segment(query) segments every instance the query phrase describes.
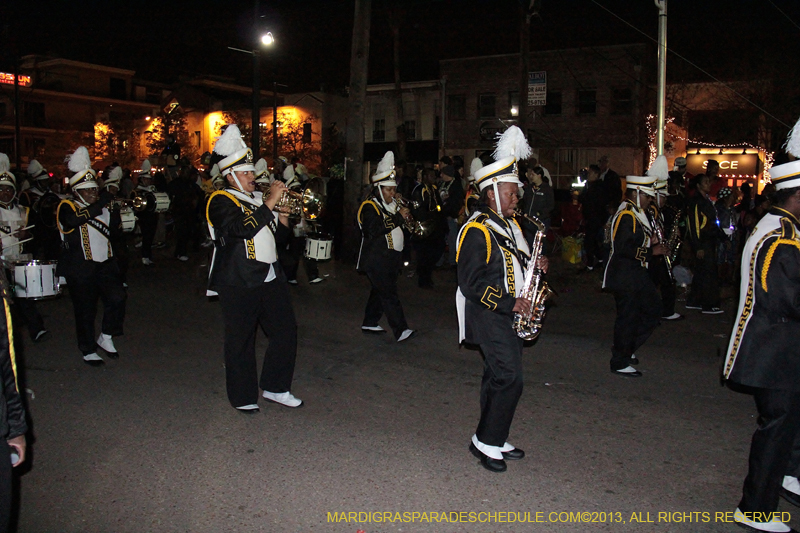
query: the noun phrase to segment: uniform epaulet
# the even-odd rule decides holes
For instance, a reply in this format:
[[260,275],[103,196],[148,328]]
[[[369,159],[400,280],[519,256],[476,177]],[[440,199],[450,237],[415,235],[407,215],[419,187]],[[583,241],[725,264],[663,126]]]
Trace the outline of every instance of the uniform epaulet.
[[372,206],[380,216],[380,210],[377,205],[372,199],[368,199],[363,202],[359,208],[358,215],[357,213],[357,218],[359,223],[363,223],[361,216],[364,206],[368,204]]
[[612,242],[615,237],[619,224],[623,216],[627,214],[631,216],[633,221],[633,231],[635,234],[635,227],[637,218],[631,209],[626,209],[618,213],[616,219],[617,219],[613,229],[612,238]]
[[459,260],[461,247],[464,240],[469,229],[476,228],[482,231],[484,235],[487,249],[486,256],[486,263],[489,263],[491,251],[491,240],[489,231],[483,223],[481,219],[486,220],[488,217],[482,214],[473,221],[466,223],[462,231],[460,240],[458,244],[456,262]]
[[761,273],[761,281],[762,289],[767,293],[767,278],[769,267],[777,247],[782,244],[794,246],[800,251],[800,241],[798,241],[796,231],[792,220],[787,217],[780,218],[781,226],[781,236],[771,244],[766,254]]
[[56,221],[60,234],[66,234],[71,233],[74,229],[74,228],[68,231],[63,231],[63,230],[59,221],[60,210],[64,204],[68,204],[76,213],[78,210],[75,205],[70,199],[64,199],[60,201],[57,207],[56,214]]
[[217,190],[210,195],[208,201],[206,205],[206,219],[210,226],[214,227],[209,218],[209,209],[211,202],[214,198],[214,197],[219,195],[224,196],[230,199],[237,207],[241,208],[241,204],[237,198],[231,194],[226,191],[222,190]]

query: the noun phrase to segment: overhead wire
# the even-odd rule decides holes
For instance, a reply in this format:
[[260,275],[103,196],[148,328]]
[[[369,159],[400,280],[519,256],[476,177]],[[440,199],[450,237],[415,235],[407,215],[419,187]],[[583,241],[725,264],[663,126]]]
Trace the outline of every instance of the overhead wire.
[[[687,58],[670,48],[666,48],[670,53],[686,62],[710,78],[723,86],[733,93],[780,124],[787,128],[792,129],[789,125],[730,86]],[[590,0],[596,5],[623,23],[642,35],[654,42],[658,44],[658,40],[649,35],[601,4],[596,0]]]
[[800,30],[800,25],[799,25],[792,19],[771,0],[768,0],[773,6],[777,10],[791,23]]

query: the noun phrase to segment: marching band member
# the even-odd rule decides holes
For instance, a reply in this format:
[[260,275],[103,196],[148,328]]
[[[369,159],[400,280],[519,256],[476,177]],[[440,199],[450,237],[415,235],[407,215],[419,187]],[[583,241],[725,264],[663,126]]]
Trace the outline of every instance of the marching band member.
[[366,274],[372,286],[365,310],[363,323],[361,328],[364,333],[386,333],[378,322],[384,313],[398,343],[404,341],[415,335],[417,331],[409,329],[397,292],[397,278],[401,265],[405,239],[403,230],[404,220],[410,217],[409,209],[399,206],[395,200],[396,186],[393,152],[388,151],[380,162],[372,179],[373,188],[369,198],[362,203],[358,212],[358,223],[362,233],[362,238],[356,270]]
[[[734,515],[736,523],[756,531],[783,532],[795,531],[787,524],[771,518],[778,509],[779,496],[800,508],[800,399],[800,359],[797,352],[797,340],[800,336],[800,203],[800,160],[770,167],[771,180],[776,189],[774,206],[757,224],[745,245],[741,262],[741,287],[737,318],[734,324],[723,369],[723,378],[739,386],[735,390],[753,395],[758,413],[757,426],[751,441],[748,472],[743,485],[742,497]],[[791,136],[786,148],[789,153],[800,156],[800,137],[792,141]]]
[[[117,228],[111,227],[111,242],[113,255],[116,259],[119,266],[120,278],[124,287],[127,287],[127,273],[129,265],[129,257],[127,239],[127,234],[123,231],[121,227]],[[114,199],[124,199],[121,188],[121,183],[123,175],[123,169],[118,164],[109,172],[108,179],[105,180],[102,188],[112,195]]]
[[[648,217],[655,232],[665,240],[669,237],[668,232],[671,228],[672,218],[668,226],[664,214],[670,210],[666,208],[666,202],[669,195],[668,185],[669,177],[666,156],[660,155],[656,159],[646,175],[657,178],[653,185],[655,195],[647,211]],[[648,265],[648,271],[653,282],[660,291],[662,306],[661,316],[662,320],[673,321],[683,320],[685,317],[675,311],[676,293],[675,283],[667,259],[670,249],[663,255],[653,256]]]
[[412,241],[416,253],[417,263],[418,287],[423,288],[433,288],[432,272],[445,250],[445,228],[438,189],[434,183],[435,173],[434,169],[424,169],[419,177],[417,183],[411,193],[411,198],[413,202],[412,215],[415,220],[429,224],[431,230],[429,235],[415,237]]
[[[309,223],[302,213],[299,220],[290,220],[291,235],[287,246],[280,248],[279,256],[290,285],[298,285],[297,274],[301,260],[303,263],[309,284],[317,284],[323,282],[324,278],[320,277],[317,261],[304,257],[306,241],[306,235],[309,230]],[[288,189],[299,193],[303,192],[303,187],[295,172],[295,165],[289,165],[284,171],[284,180]]]
[[255,165],[255,183],[257,184],[258,192],[263,195],[269,188],[271,181],[268,169],[268,164],[264,158],[260,158]]
[[[159,214],[154,211],[143,210],[137,216],[140,226],[142,239],[141,244],[142,263],[146,266],[151,266],[155,263],[152,260],[152,251],[154,238],[158,228]],[[134,198],[139,194],[156,193],[156,188],[153,184],[153,177],[150,172],[152,168],[150,161],[146,158],[142,164],[142,168],[138,176],[138,184],[130,198]]]
[[[22,229],[28,225],[30,210],[26,207],[20,206],[16,201],[16,179],[10,171],[10,162],[7,155],[0,153],[0,233],[1,259],[12,262],[21,260],[22,246],[19,242],[28,239],[28,231]],[[40,341],[48,332],[45,328],[43,320],[36,307],[35,299],[14,297],[14,302],[22,314],[25,323],[34,342]],[[9,279],[14,279],[13,274],[9,274]],[[14,296],[13,288],[10,295]]]
[[[245,144],[236,124],[228,126],[215,144],[214,153],[227,184],[226,188],[212,194],[207,205],[207,221],[215,246],[209,277],[209,289],[219,294],[225,325],[225,359],[227,394],[231,405],[242,412],[250,414],[259,411],[257,403],[259,384],[265,399],[291,408],[300,407],[304,403],[291,393],[297,348],[297,326],[285,275],[277,259],[277,245],[289,237],[288,216],[272,211],[286,186],[279,182],[272,184],[270,195],[261,201],[254,194],[256,187],[251,151]],[[259,380],[255,356],[255,340],[258,325],[270,338]]]
[[[75,174],[68,180],[75,200],[64,200],[58,205],[57,220],[62,242],[62,251],[57,268],[58,275],[66,277],[74,309],[78,347],[82,351],[84,362],[92,366],[101,366],[105,361],[96,353],[99,345],[111,359],[119,358],[112,337],[122,335],[126,300],[126,293],[120,278],[119,266],[113,252],[110,240],[111,229],[120,226],[119,212],[112,213],[105,207],[114,197],[106,190],[100,195],[88,151],[85,147],[79,147],[67,160],[69,170]],[[101,334],[95,341],[94,337],[97,302],[100,297],[103,301],[104,309]]]
[[468,184],[465,195],[464,206],[464,220],[459,221],[462,223],[475,212],[480,197],[475,182],[475,172],[481,169],[483,165],[480,159],[476,157],[472,161],[470,167],[470,174],[467,180]]
[[30,209],[30,223],[34,225],[32,229],[33,242],[27,247],[35,258],[43,257],[48,260],[57,260],[60,250],[60,240],[59,233],[56,227],[54,211],[61,199],[49,186],[50,175],[36,159],[32,159],[27,168],[28,178],[33,182],[33,186],[19,193],[19,204]]
[[614,328],[614,337],[610,367],[612,373],[627,377],[641,377],[641,373],[631,366],[639,362],[634,353],[647,339],[658,324],[661,313],[661,300],[657,290],[646,269],[654,255],[665,255],[665,247],[652,237],[653,230],[646,211],[655,193],[652,187],[656,177],[648,176],[628,176],[626,196],[611,221],[611,252],[604,274],[603,287],[613,291],[616,304],[616,318]]
[[[528,313],[532,301],[519,297],[524,282],[530,251],[521,229],[514,219],[514,211],[519,200],[518,191],[522,184],[518,177],[517,162],[528,157],[531,152],[524,135],[516,126],[512,126],[500,137],[494,156],[496,161],[479,169],[473,164],[475,183],[481,195],[476,210],[459,232],[457,258],[458,287],[456,297],[459,326],[459,340],[479,346],[484,359],[484,371],[480,395],[481,417],[469,447],[472,454],[479,458],[483,467],[493,472],[504,472],[507,468],[505,460],[518,460],[524,457],[524,451],[509,444],[507,440],[517,405],[523,389],[522,351],[523,341],[513,328],[514,313]],[[548,264],[546,257],[536,258],[539,267],[546,271]]]

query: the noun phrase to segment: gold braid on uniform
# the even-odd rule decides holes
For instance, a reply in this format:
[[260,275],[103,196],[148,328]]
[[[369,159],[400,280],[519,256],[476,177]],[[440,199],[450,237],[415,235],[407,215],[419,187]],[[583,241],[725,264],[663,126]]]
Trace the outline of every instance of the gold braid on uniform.
[[461,238],[458,244],[456,262],[458,262],[463,241],[467,233],[470,228],[477,228],[481,230],[484,234],[486,242],[487,251],[486,256],[486,261],[487,265],[489,262],[491,251],[491,241],[488,229],[482,224],[475,222],[468,222],[464,227],[462,233]]
[[633,220],[633,233],[635,233],[636,220],[637,218],[631,210],[627,209],[621,212],[617,218],[612,235],[612,242],[615,237],[616,232],[623,216],[626,214],[631,216]]
[[209,218],[209,209],[211,202],[215,196],[219,195],[224,196],[228,198],[236,204],[236,206],[241,208],[241,204],[237,198],[231,194],[226,191],[222,190],[218,190],[211,194],[208,201],[206,205],[206,219],[211,226],[214,227]]
[[800,244],[795,238],[795,232],[792,223],[788,219],[784,218],[781,220],[782,230],[782,236],[772,243],[766,254],[761,274],[761,280],[762,288],[766,294],[767,291],[767,281],[768,271],[774,254],[778,246],[782,244],[785,244],[794,246],[800,250]]

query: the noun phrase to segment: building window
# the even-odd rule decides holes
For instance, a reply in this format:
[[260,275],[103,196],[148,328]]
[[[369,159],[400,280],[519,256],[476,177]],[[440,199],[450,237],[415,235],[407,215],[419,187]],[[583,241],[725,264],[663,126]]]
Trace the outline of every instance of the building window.
[[302,143],[306,144],[310,144],[312,141],[312,123],[304,123],[303,128]]
[[478,104],[479,118],[492,118],[496,117],[496,95],[488,93],[479,95],[478,100]]
[[630,88],[616,88],[612,90],[611,115],[627,115],[631,114],[633,109],[632,100],[632,92]]
[[195,146],[198,148],[202,147],[201,146],[201,133],[200,131],[196,131],[194,132],[195,140]]
[[136,86],[133,88],[134,94],[134,98],[136,101],[143,102],[146,100],[146,96],[147,92],[146,88],[143,86]]
[[24,153],[29,154],[34,158],[38,158],[43,156],[45,151],[45,139],[41,138],[25,138],[24,141]]
[[448,117],[453,120],[461,120],[466,119],[466,95],[452,95],[448,97]]
[[124,79],[116,78],[111,77],[110,80],[110,91],[109,93],[111,98],[122,100],[126,100],[126,84]]
[[45,104],[38,102],[23,102],[22,119],[23,125],[31,127],[45,127]]
[[509,91],[508,95],[509,103],[508,112],[508,116],[513,117],[517,117],[519,114],[519,91]]
[[596,98],[596,90],[578,90],[578,114],[584,115],[595,114],[597,105]]
[[416,120],[406,120],[404,124],[405,126],[405,130],[406,140],[416,140]]
[[544,115],[562,115],[562,93],[559,91],[548,91],[546,97],[546,104],[544,107]]
[[381,142],[385,141],[385,119],[374,119],[373,136],[373,142]]

